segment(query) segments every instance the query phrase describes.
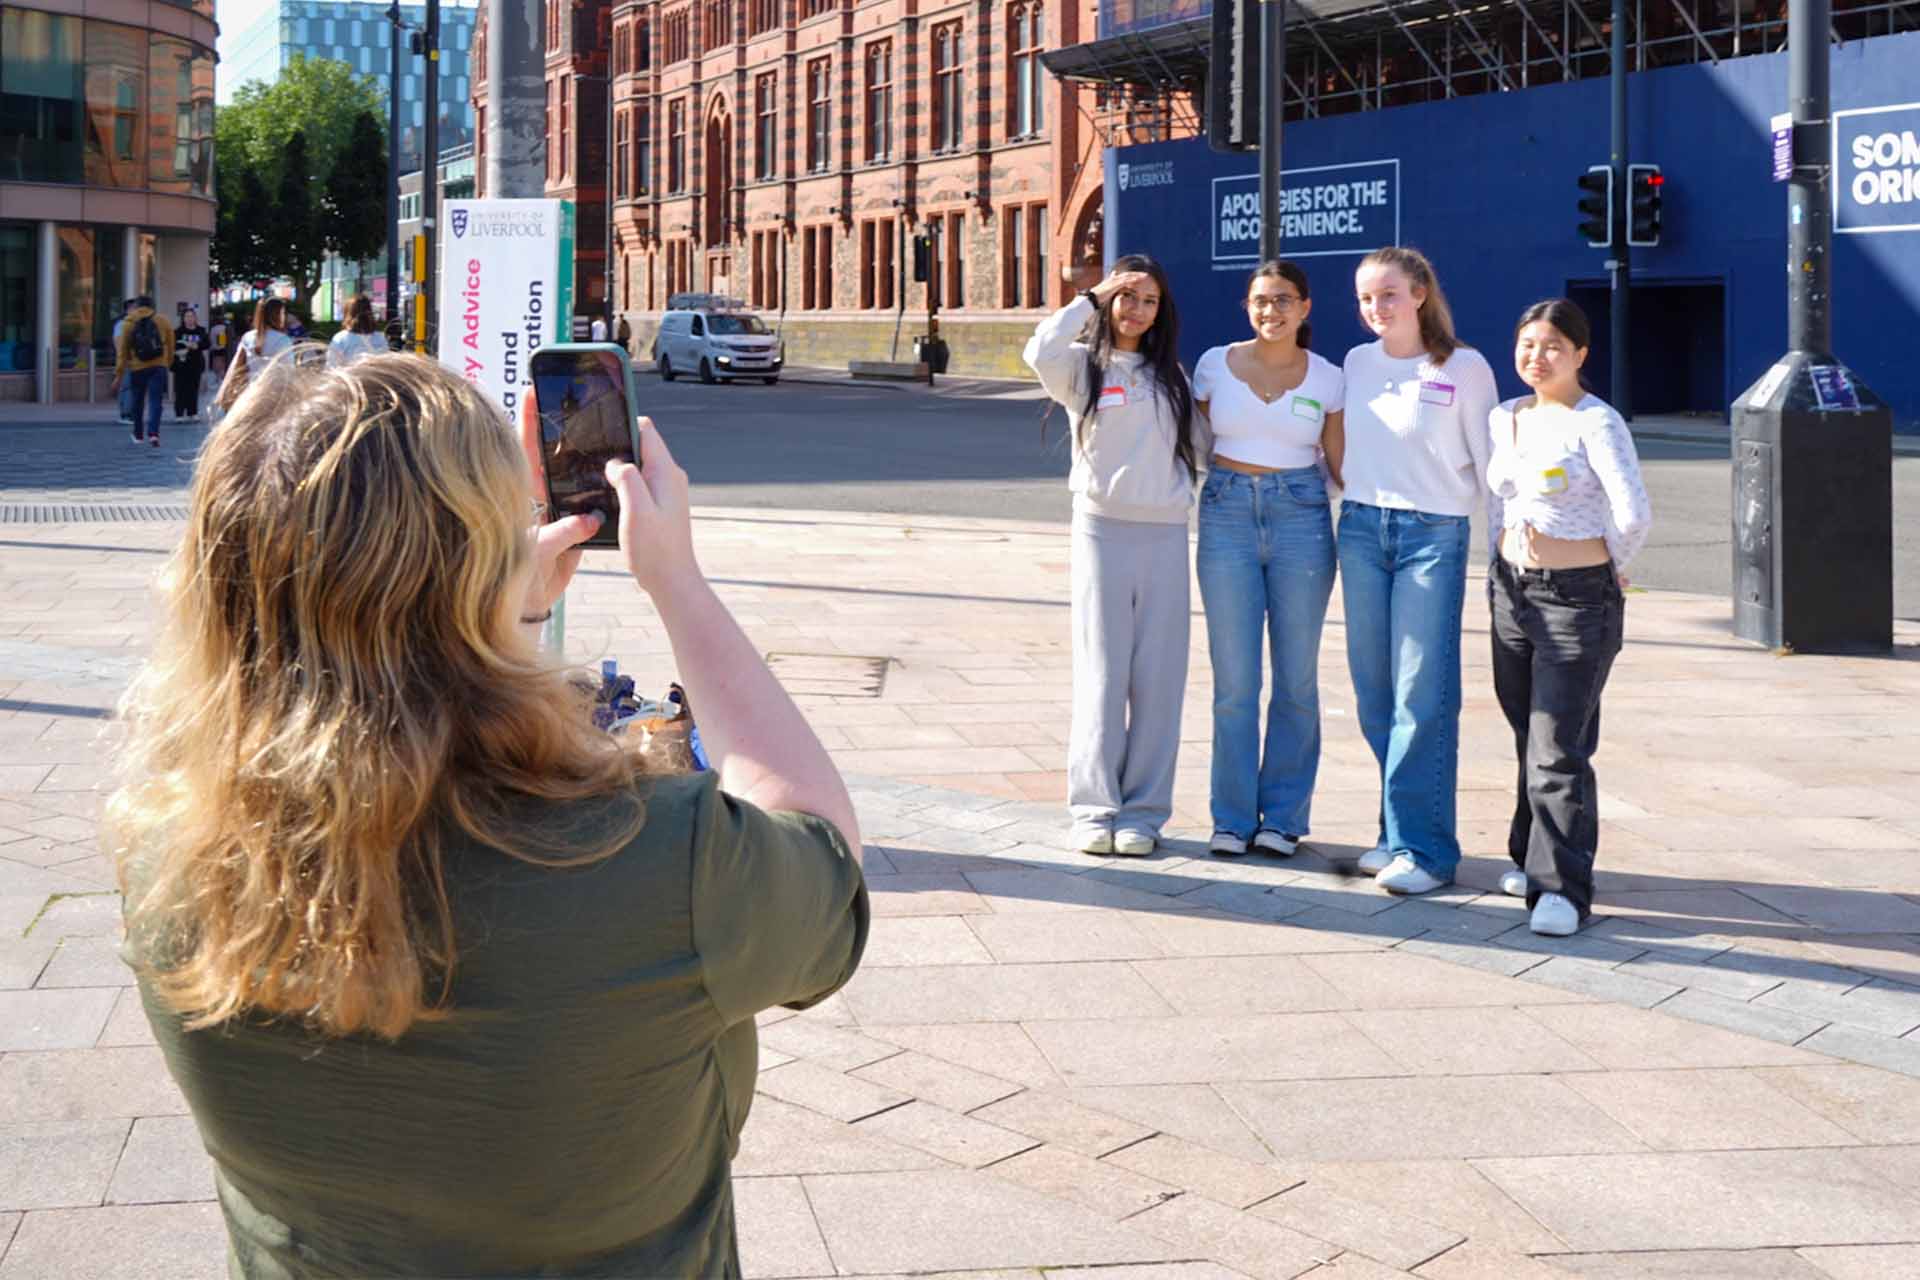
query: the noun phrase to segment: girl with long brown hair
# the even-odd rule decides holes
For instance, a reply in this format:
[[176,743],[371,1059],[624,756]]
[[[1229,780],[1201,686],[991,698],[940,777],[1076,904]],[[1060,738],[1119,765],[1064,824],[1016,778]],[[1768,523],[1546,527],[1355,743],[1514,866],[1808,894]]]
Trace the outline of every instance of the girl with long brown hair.
[[540,430],[530,414],[518,440],[496,406],[439,364],[392,354],[331,371],[293,360],[267,363],[199,458],[186,531],[163,580],[167,638],[125,699],[128,778],[110,803],[133,958],[148,1018],[213,1157],[235,1275],[737,1274],[728,1164],[752,1100],[758,1011],[821,1000],[858,964],[868,917],[851,802],[824,751],[704,578],[692,554],[685,476],[650,423],[641,422],[643,468],[610,463],[626,568],[652,600],[694,703],[713,773],[652,774],[628,744],[592,728],[588,698],[535,640],[601,517],[585,514],[529,529]]
[[1377,339],[1346,354],[1345,486],[1338,530],[1338,556],[1357,720],[1381,770],[1380,838],[1357,864],[1390,893],[1424,894],[1452,881],[1460,856],[1456,819],[1461,667],[1460,644],[1471,514],[1483,496],[1488,455],[1488,417],[1499,397],[1488,361],[1456,337],[1447,303],[1432,266],[1419,250],[1391,245],[1365,256],[1354,277],[1360,316]]

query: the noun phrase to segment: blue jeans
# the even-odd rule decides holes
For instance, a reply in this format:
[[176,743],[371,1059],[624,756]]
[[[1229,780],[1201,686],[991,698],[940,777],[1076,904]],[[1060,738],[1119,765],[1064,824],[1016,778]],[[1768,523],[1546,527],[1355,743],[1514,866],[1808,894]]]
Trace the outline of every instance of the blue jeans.
[[144,433],[154,439],[158,439],[169,373],[165,366],[136,370],[129,372],[128,381],[131,387],[133,415],[133,433],[137,438]]
[[1461,857],[1455,822],[1461,699],[1461,636],[1470,525],[1468,517],[1383,508],[1346,500],[1339,521],[1338,556],[1343,587],[1348,654],[1360,727],[1382,770],[1381,845],[1396,853],[1409,853],[1425,871],[1450,880]]
[[[1335,553],[1326,483],[1318,465],[1257,476],[1220,469],[1211,470],[1200,494],[1196,572],[1207,619],[1214,688],[1211,814],[1214,829],[1249,840],[1260,827],[1296,837],[1309,832],[1311,801],[1321,749],[1317,667],[1320,641],[1335,572]],[[1263,746],[1259,722],[1264,630],[1274,676]]]

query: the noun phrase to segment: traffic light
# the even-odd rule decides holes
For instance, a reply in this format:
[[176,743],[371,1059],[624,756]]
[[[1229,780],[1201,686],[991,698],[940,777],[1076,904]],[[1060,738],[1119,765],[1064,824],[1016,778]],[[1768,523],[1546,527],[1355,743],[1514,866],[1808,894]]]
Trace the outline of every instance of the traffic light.
[[932,249],[932,235],[923,233],[914,235],[912,242],[912,278],[914,282],[924,283],[929,279]]
[[1660,166],[1656,164],[1633,164],[1628,166],[1628,244],[1637,247],[1657,246],[1661,239],[1662,205],[1664,181]]
[[1612,168],[1607,165],[1593,165],[1577,180],[1581,193],[1578,205],[1582,220],[1577,228],[1592,247],[1609,248],[1613,243],[1614,201]]
[[1258,151],[1260,144],[1261,71],[1261,0],[1214,0],[1212,11],[1212,39],[1208,91],[1208,141],[1213,150],[1224,152]]

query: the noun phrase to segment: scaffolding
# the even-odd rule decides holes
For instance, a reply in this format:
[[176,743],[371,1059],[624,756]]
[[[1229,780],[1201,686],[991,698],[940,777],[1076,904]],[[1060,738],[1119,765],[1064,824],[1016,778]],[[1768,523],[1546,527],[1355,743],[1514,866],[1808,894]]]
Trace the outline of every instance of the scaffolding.
[[[1602,76],[1610,71],[1611,3],[1599,0],[1289,0],[1285,117],[1300,120]],[[1043,55],[1054,75],[1094,86],[1090,116],[1109,147],[1187,137],[1203,131],[1210,38],[1210,11],[1193,0],[1102,0],[1100,39]],[[1628,45],[1632,71],[1779,52],[1786,41],[1787,0],[1631,0]],[[1837,43],[1920,29],[1920,0],[1834,0],[1832,39]]]

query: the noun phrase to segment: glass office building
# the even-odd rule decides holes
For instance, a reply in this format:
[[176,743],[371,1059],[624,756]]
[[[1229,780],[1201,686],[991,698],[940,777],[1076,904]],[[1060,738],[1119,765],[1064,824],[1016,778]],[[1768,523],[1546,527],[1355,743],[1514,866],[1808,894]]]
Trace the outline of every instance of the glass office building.
[[[226,102],[243,85],[251,81],[274,82],[295,56],[336,60],[373,79],[384,96],[391,80],[392,27],[387,18],[388,6],[375,0],[255,0],[244,6],[230,5],[225,16],[227,33],[222,39],[221,100]],[[444,151],[472,142],[473,120],[470,99],[469,56],[477,11],[477,0],[442,0],[438,146]],[[417,169],[424,136],[424,62],[403,44],[400,84],[402,173]],[[413,30],[425,28],[425,5],[401,4],[402,21]]]
[[209,242],[215,216],[212,183],[215,76],[213,0],[88,0],[86,17],[37,7],[30,2],[0,4],[0,399],[48,401],[84,397],[89,354],[100,353],[111,370],[111,328],[125,296],[150,292],[168,313],[184,303],[205,306]]

